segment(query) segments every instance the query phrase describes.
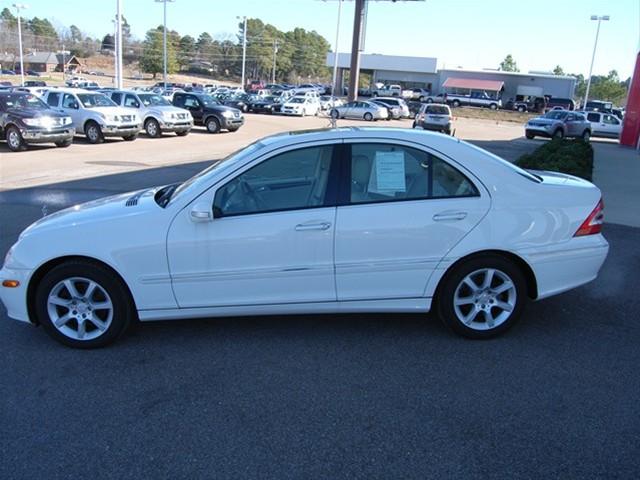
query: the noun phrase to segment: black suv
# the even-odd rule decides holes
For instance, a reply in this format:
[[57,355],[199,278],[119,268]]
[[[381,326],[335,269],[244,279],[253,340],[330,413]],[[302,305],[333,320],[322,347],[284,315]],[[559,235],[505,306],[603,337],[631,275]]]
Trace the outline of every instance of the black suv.
[[237,131],[244,123],[244,117],[238,109],[228,107],[223,105],[219,102],[209,95],[201,93],[192,93],[178,92],[174,94],[172,104],[177,107],[186,109],[190,111],[194,119],[194,125],[204,125],[210,133],[216,133],[223,129],[233,132]]
[[71,117],[57,112],[44,102],[34,95],[24,92],[0,92],[0,135],[6,139],[8,147],[13,151],[25,150],[27,144],[52,142],[59,147],[68,147],[72,142],[75,131]]

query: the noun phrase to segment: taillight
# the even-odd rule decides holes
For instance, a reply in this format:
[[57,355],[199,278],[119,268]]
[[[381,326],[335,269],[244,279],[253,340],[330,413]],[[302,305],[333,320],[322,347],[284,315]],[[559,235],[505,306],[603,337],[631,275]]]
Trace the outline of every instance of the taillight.
[[601,232],[604,221],[604,204],[601,198],[597,205],[587,218],[582,224],[579,228],[574,235],[574,237],[590,235],[597,234]]

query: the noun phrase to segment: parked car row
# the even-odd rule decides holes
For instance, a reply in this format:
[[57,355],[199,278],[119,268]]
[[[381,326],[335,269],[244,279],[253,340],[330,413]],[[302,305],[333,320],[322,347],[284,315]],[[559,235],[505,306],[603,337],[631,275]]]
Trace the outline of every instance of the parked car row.
[[622,120],[611,113],[592,111],[574,111],[558,109],[552,110],[541,116],[529,120],[525,125],[525,137],[531,140],[537,136],[552,138],[581,138],[587,142],[592,137],[619,138],[622,128]]
[[211,96],[203,93],[181,92],[174,94],[172,103],[156,93],[131,90],[118,90],[92,91],[74,88],[57,88],[48,90],[39,96],[28,91],[12,90],[0,93],[0,138],[4,138],[12,151],[22,151],[31,143],[53,143],[60,148],[70,146],[75,135],[84,135],[89,143],[102,143],[106,137],[119,137],[127,141],[134,141],[143,129],[149,137],[156,138],[165,133],[174,133],[178,136],[186,136],[195,125],[203,126],[212,134],[222,130],[237,131],[244,123],[244,117],[239,110],[223,105]]

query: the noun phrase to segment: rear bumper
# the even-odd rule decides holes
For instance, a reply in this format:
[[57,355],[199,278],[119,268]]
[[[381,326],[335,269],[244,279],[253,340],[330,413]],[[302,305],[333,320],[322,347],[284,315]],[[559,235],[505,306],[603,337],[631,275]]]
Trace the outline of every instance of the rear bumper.
[[48,130],[26,129],[21,130],[21,135],[25,142],[30,143],[42,143],[57,142],[72,139],[75,134],[75,130],[72,126],[68,128],[55,130]]
[[441,124],[422,121],[423,122],[416,122],[416,125],[426,130],[440,131],[451,132],[451,123],[441,123]]
[[602,234],[573,238],[561,250],[550,248],[546,251],[528,252],[519,252],[531,267],[535,275],[538,289],[537,299],[541,299],[567,291],[585,284],[595,279],[608,254],[609,245]]

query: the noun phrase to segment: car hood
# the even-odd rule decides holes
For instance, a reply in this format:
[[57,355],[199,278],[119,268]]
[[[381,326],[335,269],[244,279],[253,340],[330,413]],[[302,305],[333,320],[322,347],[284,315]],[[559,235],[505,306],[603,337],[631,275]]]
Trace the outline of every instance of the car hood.
[[101,107],[93,107],[86,110],[99,113],[106,115],[133,115],[137,113],[136,109],[114,106],[105,106]]
[[535,117],[537,118],[530,119],[528,123],[535,123],[541,125],[551,125],[560,122],[560,120],[550,119],[542,117]]
[[20,237],[55,229],[73,229],[88,224],[107,221],[111,218],[143,214],[149,210],[162,208],[154,201],[154,196],[159,188],[155,188],[119,194],[76,205],[56,212],[46,216],[32,224],[23,231]]
[[206,111],[222,112],[226,111],[230,111],[234,113],[235,115],[235,112],[240,112],[238,109],[234,108],[224,105],[207,105],[205,108]]
[[22,119],[25,118],[29,118],[50,117],[59,118],[68,116],[69,115],[59,113],[51,109],[39,110],[41,109],[32,109],[12,108],[7,110],[11,115]]

